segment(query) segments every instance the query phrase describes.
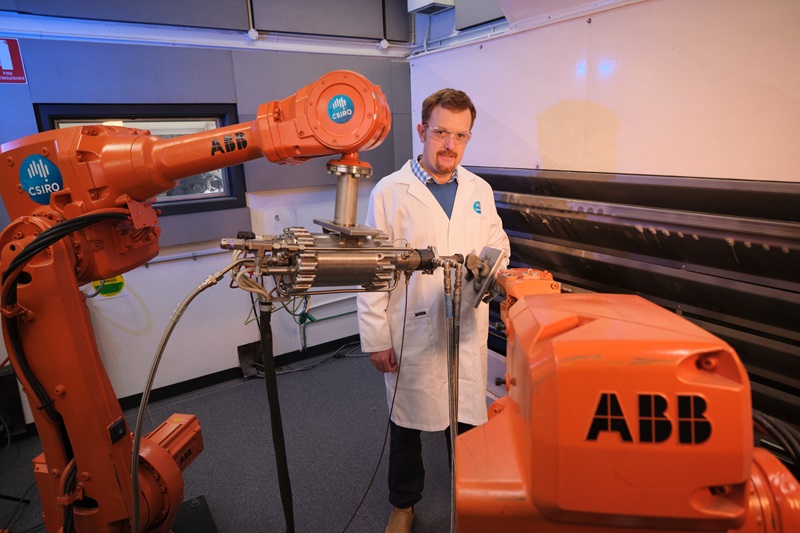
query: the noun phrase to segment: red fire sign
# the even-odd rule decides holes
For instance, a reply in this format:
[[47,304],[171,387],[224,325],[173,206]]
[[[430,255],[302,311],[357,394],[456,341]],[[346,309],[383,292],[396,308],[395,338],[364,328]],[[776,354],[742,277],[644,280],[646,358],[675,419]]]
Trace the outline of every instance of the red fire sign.
[[19,46],[18,39],[0,38],[0,83],[26,83],[26,77]]

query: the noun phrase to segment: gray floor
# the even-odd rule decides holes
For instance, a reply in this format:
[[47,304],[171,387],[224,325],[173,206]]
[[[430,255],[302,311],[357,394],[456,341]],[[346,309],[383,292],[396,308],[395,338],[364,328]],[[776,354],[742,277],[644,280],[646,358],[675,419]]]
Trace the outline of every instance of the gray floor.
[[[386,480],[388,454],[381,455],[388,414],[381,376],[357,350],[350,357],[338,358],[310,370],[280,374],[278,382],[292,488],[297,532],[342,532],[364,496],[379,460],[378,472],[364,502],[347,530],[353,533],[383,531],[390,510]],[[273,532],[285,531],[268,419],[265,386],[261,378],[235,380],[150,405],[145,430],[151,429],[173,413],[195,414],[202,425],[205,450],[184,473],[186,499],[204,495],[220,533]],[[427,471],[424,498],[416,508],[415,533],[448,531],[449,525],[449,474],[444,436],[423,433],[423,451]],[[0,468],[0,494],[20,497],[33,482],[31,460],[42,450],[36,438],[13,442]],[[28,494],[32,503],[19,507],[11,533],[21,533],[42,523],[39,497],[34,487]],[[8,525],[17,504],[0,498],[0,530]],[[309,359],[279,370],[302,368],[325,358]],[[131,429],[135,424],[135,412],[126,413]],[[0,458],[6,445],[0,442]]]

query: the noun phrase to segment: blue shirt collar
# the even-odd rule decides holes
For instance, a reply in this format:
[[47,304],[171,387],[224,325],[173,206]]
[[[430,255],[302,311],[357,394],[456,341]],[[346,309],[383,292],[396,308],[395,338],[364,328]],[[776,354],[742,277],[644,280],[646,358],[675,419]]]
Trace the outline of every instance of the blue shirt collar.
[[[420,181],[423,185],[427,185],[429,183],[437,183],[433,177],[420,165],[417,158],[412,158],[411,163],[411,168],[412,172]],[[450,183],[458,180],[458,172],[457,168],[456,168],[450,178],[446,183]]]

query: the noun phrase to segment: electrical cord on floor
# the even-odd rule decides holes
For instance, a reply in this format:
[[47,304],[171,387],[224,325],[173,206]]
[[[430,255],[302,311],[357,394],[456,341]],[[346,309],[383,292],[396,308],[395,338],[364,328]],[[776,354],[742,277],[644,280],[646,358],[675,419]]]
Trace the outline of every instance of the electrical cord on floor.
[[[16,519],[14,518],[24,503],[27,507],[30,503],[30,501],[26,501],[26,496],[35,485],[35,481],[25,492],[22,497],[20,497],[7,525],[3,530],[4,531],[10,530],[11,526],[23,516],[24,512],[19,515]],[[11,441],[11,428],[4,419],[0,416],[0,427],[4,428],[6,433],[6,439],[5,448],[0,459],[0,467],[6,458],[10,449]],[[42,528],[45,524],[41,524]]]
[[385,431],[381,451],[376,465],[368,485],[358,505],[347,523],[341,533],[345,533],[360,510],[374,482],[384,455],[391,425],[391,419],[395,402],[397,391],[399,387],[400,372],[402,364],[402,359],[404,346],[408,298],[408,292],[410,276],[407,274],[405,281],[405,293],[403,317],[404,317],[401,338],[400,354],[397,358],[397,374]]
[[[311,364],[297,368],[290,368],[286,370],[276,372],[277,376],[300,372],[307,371],[330,363],[338,359],[342,359],[349,356],[358,348],[359,344],[358,342],[352,342],[344,345],[337,349],[337,351],[327,356],[326,358]],[[351,351],[343,354],[343,350],[349,347],[352,347]],[[255,364],[256,367],[261,366],[263,369],[263,365]],[[365,357],[366,355],[362,356],[351,356],[354,357]]]
[[[26,502],[25,499],[30,491],[36,486],[35,480],[26,490],[23,495],[19,498],[18,502],[8,522],[2,530],[8,530],[20,519],[21,519],[25,512],[29,507],[30,501]],[[23,503],[25,503],[25,509],[17,517],[17,514],[23,506]]]

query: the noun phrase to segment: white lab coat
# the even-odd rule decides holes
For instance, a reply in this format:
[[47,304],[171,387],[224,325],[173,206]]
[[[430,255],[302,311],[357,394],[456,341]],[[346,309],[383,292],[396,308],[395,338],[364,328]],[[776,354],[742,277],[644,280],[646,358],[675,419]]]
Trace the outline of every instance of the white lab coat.
[[[395,398],[391,419],[399,426],[427,431],[444,430],[449,424],[448,370],[443,271],[439,267],[432,276],[415,271],[408,286],[408,304],[404,331],[405,284],[403,278],[392,293],[362,293],[358,297],[359,330],[363,352],[375,352],[393,348],[399,361],[399,386],[394,398],[398,371],[384,374],[389,406]],[[462,167],[458,167],[458,188],[450,220],[428,188],[411,172],[411,163],[407,162],[400,170],[382,179],[371,192],[366,224],[384,231],[396,245],[422,249],[432,245],[439,256],[479,254],[485,245],[504,250],[510,256],[509,241],[496,210],[492,189],[486,181]],[[477,310],[462,300],[459,351],[459,422],[478,425],[487,421],[486,395],[487,373],[488,304],[482,302]]]

